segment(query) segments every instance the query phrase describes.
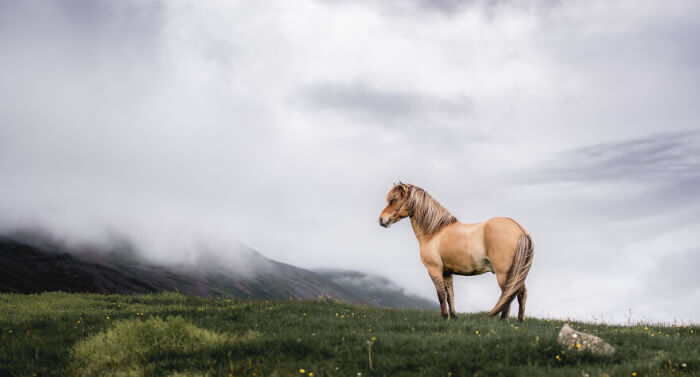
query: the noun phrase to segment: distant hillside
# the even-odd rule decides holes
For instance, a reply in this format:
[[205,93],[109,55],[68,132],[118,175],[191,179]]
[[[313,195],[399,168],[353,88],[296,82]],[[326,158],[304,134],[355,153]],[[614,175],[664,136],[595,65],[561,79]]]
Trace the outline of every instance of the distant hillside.
[[[311,271],[272,260],[249,248],[238,250],[237,258],[232,261],[224,261],[212,255],[206,254],[192,266],[163,266],[141,260],[135,250],[127,244],[118,244],[110,248],[91,246],[70,248],[50,238],[30,233],[0,236],[0,292],[35,293],[50,291],[97,293],[142,293],[164,291],[177,291],[185,294],[206,297],[225,296],[229,297],[283,300],[292,298],[317,298],[321,295],[352,303],[395,308],[436,308],[435,304],[429,300],[406,294],[403,289],[384,278],[353,271],[339,271],[329,270]],[[236,267],[236,261],[246,264],[245,270]]]
[[407,295],[402,288],[393,282],[383,277],[350,270],[321,269],[314,271],[332,282],[353,292],[356,296],[367,297],[371,297],[371,303],[380,307],[399,308],[438,308],[437,303],[414,295]]

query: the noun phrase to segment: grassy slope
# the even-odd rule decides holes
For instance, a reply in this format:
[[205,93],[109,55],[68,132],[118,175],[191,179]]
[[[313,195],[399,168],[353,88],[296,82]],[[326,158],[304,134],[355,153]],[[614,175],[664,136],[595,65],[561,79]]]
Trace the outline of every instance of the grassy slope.
[[[94,347],[95,360],[106,355],[139,353],[133,362],[143,364],[146,375],[168,375],[176,371],[197,375],[214,375],[301,376],[300,369],[315,376],[394,376],[398,375],[459,376],[583,376],[585,372],[590,376],[655,376],[700,375],[700,340],[698,327],[650,327],[646,331],[643,325],[628,327],[571,323],[611,342],[619,351],[614,358],[600,358],[561,351],[554,341],[562,322],[549,320],[529,319],[521,324],[488,318],[483,313],[463,314],[457,321],[441,321],[436,311],[395,310],[353,306],[332,301],[296,301],[292,302],[234,301],[183,296],[171,293],[127,296],[113,295],[48,293],[40,295],[0,295],[0,376],[76,375],[78,365],[91,362],[84,354]],[[186,321],[171,320],[172,328],[191,327],[192,338],[215,339],[210,343],[188,346],[189,338],[180,338],[177,346],[162,344],[148,350],[168,322],[154,319],[179,316]],[[124,340],[118,344],[108,344],[99,336],[89,343],[78,343],[110,328],[112,338]],[[73,346],[84,359],[70,361]],[[141,352],[138,343],[140,335],[149,343]],[[371,344],[373,369],[369,369],[368,340]],[[137,333],[118,333],[130,329]],[[168,339],[178,336],[177,329]]]

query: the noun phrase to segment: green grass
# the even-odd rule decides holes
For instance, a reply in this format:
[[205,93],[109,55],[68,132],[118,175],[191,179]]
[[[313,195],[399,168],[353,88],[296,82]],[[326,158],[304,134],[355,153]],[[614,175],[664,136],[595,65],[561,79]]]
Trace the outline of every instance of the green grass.
[[48,293],[40,295],[0,295],[0,376],[229,376],[299,376],[330,376],[408,376],[634,376],[700,376],[700,328],[644,325],[617,326],[570,322],[573,327],[602,337],[618,349],[614,357],[600,357],[563,350],[554,342],[563,322],[554,320],[528,319],[523,323],[499,321],[482,313],[462,314],[458,320],[443,321],[435,311],[381,309],[348,305],[331,300],[271,302],[197,298],[170,293],[144,295],[100,295]]

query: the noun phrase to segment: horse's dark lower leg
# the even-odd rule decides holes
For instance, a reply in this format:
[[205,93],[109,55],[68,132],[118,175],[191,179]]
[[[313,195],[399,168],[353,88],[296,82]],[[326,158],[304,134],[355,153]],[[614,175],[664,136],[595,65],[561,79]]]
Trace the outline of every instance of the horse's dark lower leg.
[[500,319],[503,320],[507,319],[509,315],[510,307],[510,305],[508,305],[501,313]]
[[527,290],[524,284],[521,289],[518,291],[517,296],[518,301],[519,305],[518,317],[518,321],[522,322],[524,319],[525,308],[525,304],[527,299]]
[[447,301],[449,308],[449,316],[453,319],[457,318],[455,305],[454,304],[453,278],[452,275],[446,275],[442,277],[446,285],[447,297]]
[[445,284],[441,275],[436,277],[432,277],[437,293],[438,299],[440,303],[441,314],[443,319],[445,319],[448,317],[447,306],[447,292]]

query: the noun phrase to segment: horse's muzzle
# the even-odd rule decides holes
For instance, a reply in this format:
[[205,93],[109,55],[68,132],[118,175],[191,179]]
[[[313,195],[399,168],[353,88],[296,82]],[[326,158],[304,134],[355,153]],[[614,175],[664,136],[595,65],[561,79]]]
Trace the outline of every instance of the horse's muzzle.
[[384,222],[382,218],[379,218],[379,222],[380,226],[385,227],[383,228],[387,228],[389,227],[389,223],[384,223]]

